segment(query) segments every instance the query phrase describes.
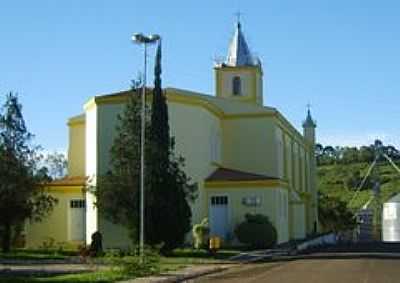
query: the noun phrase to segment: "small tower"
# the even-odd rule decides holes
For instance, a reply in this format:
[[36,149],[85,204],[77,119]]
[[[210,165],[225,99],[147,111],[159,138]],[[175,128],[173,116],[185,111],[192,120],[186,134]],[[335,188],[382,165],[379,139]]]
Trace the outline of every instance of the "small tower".
[[306,141],[310,143],[310,147],[307,153],[307,159],[309,160],[308,171],[308,177],[309,175],[308,184],[308,192],[311,193],[311,202],[307,206],[307,211],[308,219],[307,221],[308,231],[316,233],[318,230],[318,206],[317,183],[317,176],[316,172],[317,168],[315,152],[316,134],[315,136],[316,122],[312,118],[310,109],[310,105],[308,105],[307,115],[306,119],[303,123],[303,135]]
[[309,106],[308,107],[306,120],[303,123],[303,135],[307,141],[311,142],[314,145],[316,141],[315,132],[316,126],[317,128],[316,122],[312,119],[311,112]]
[[263,105],[262,78],[262,68],[260,60],[256,57],[252,55],[243,34],[240,21],[238,20],[233,38],[230,43],[227,56],[224,62],[220,63],[216,63],[214,68],[215,72],[215,91],[217,97],[227,98],[236,100],[249,102],[254,104]]

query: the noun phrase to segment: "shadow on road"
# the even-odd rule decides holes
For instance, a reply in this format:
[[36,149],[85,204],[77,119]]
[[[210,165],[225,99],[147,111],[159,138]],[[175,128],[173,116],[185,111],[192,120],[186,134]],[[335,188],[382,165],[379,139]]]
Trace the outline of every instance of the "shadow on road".
[[263,261],[266,262],[271,262],[288,261],[308,259],[319,259],[323,260],[325,259],[329,260],[336,259],[363,259],[367,258],[372,259],[400,259],[400,243],[367,242],[369,243],[347,243],[310,249],[294,256],[286,256],[274,257]]

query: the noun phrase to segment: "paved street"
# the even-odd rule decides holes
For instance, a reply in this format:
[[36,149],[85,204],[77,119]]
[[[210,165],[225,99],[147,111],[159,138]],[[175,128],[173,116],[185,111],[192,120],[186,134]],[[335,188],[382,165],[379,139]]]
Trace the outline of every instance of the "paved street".
[[221,283],[225,282],[236,283],[254,283],[258,282],[279,283],[358,283],[391,283],[400,282],[400,259],[396,258],[359,258],[355,256],[352,258],[341,258],[334,259],[330,258],[318,259],[306,259],[283,262],[261,263],[259,264],[245,265],[227,272],[209,276],[190,281],[195,283],[202,282],[212,282]]

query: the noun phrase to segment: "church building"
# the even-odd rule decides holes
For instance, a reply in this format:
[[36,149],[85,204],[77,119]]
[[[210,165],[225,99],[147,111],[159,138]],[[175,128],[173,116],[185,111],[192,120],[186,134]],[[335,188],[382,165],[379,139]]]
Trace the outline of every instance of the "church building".
[[[214,64],[215,84],[215,95],[210,95],[182,89],[169,87],[165,89],[169,111],[171,135],[175,137],[177,152],[186,159],[185,171],[198,186],[198,197],[192,206],[192,224],[200,223],[203,218],[209,218],[211,234],[220,236],[227,242],[235,243],[234,228],[246,218],[246,213],[257,213],[267,215],[277,229],[279,244],[294,239],[301,239],[316,231],[318,226],[316,176],[316,165],[314,151],[316,125],[309,111],[303,124],[303,133],[299,133],[293,125],[275,108],[269,106],[263,95],[263,68],[260,60],[250,52],[240,22],[237,22],[225,61]],[[47,241],[74,244],[90,243],[92,232],[101,231],[105,248],[123,248],[129,246],[131,242],[125,229],[102,218],[95,206],[95,197],[84,190],[85,184],[96,185],[97,178],[109,170],[110,150],[116,131],[117,116],[122,110],[131,91],[124,91],[116,93],[94,96],[83,105],[83,113],[69,119],[69,146],[68,151],[69,175],[63,179],[52,182],[47,190],[60,200],[51,215],[42,222],[26,226],[26,243],[28,247],[40,246]]]

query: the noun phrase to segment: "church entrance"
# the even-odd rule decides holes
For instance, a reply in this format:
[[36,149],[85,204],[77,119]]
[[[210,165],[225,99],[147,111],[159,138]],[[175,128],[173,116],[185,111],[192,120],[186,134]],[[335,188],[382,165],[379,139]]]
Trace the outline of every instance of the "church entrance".
[[229,230],[228,223],[228,196],[212,196],[210,199],[209,212],[210,234],[210,236],[218,236],[225,239]]
[[85,239],[86,222],[85,211],[85,200],[81,199],[71,199],[69,205],[69,240],[72,241],[84,241]]

